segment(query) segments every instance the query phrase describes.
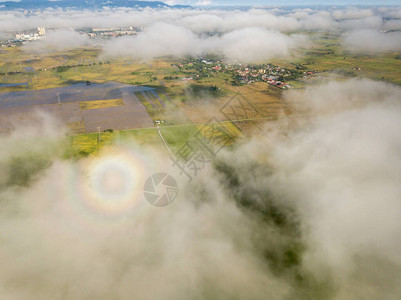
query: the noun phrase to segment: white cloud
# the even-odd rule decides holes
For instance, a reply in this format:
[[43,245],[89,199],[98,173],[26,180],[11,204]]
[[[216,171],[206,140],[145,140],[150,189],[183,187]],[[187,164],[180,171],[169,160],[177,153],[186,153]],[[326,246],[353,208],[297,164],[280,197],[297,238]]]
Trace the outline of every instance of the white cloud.
[[[168,9],[160,10],[148,8],[137,10],[126,8],[106,8],[100,11],[81,10],[83,11],[50,9],[39,12],[33,15],[26,15],[19,11],[8,12],[4,11],[0,12],[0,27],[3,31],[12,30],[29,29],[33,27],[64,28],[89,27],[93,26],[97,27],[130,26],[147,26],[159,22],[189,26],[188,28],[197,33],[210,31],[211,28],[220,32],[226,32],[247,27],[262,27],[282,31],[292,31],[306,29],[316,30],[326,28],[333,30],[340,28],[367,28],[365,26],[380,28],[382,15],[388,18],[388,13],[370,9],[363,9],[349,8],[341,10],[326,10],[296,9],[292,11],[287,11],[275,9],[251,9],[247,11],[233,10],[204,10],[198,9],[188,10]],[[392,17],[397,17],[398,9],[394,8]]]
[[195,6],[209,6],[213,4],[213,1],[207,0],[202,0],[197,2],[196,2]]
[[183,27],[164,23],[157,23],[147,28],[144,32],[139,33],[137,37],[129,37],[114,39],[108,42],[104,47],[104,54],[108,56],[128,56],[145,59],[148,59],[160,56],[169,55],[179,56],[188,55],[196,55],[202,53],[201,45],[201,40],[191,31]]
[[71,30],[59,29],[61,30],[53,30],[55,31],[48,30],[47,35],[43,37],[39,40],[29,43],[24,46],[24,49],[28,51],[54,51],[67,50],[81,47],[87,45],[91,43],[87,36],[83,36],[75,31]]
[[299,36],[288,36],[276,31],[269,31],[259,28],[246,28],[233,31],[222,36],[220,42],[220,51],[229,59],[242,62],[251,62],[255,63],[262,62],[275,57],[285,57],[290,55],[290,51],[295,48],[306,45],[305,42],[306,38]]
[[388,52],[401,51],[401,33],[398,32],[388,33],[379,32],[374,30],[358,30],[352,32],[348,35],[344,37],[343,44],[345,48],[353,52],[364,53],[375,53]]
[[341,20],[358,19],[370,17],[374,15],[374,11],[371,9],[361,9],[353,7],[348,7],[348,8],[341,10],[336,10],[332,12],[333,16],[336,20]]
[[115,39],[108,42],[104,47],[104,55],[109,56],[129,56],[137,58],[146,59],[168,55],[178,56],[193,55],[198,55],[206,53],[223,54],[227,59],[242,62],[262,62],[275,57],[282,57],[289,56],[292,49],[302,45],[303,46],[307,45],[306,38],[299,35],[288,36],[276,31],[272,31],[261,28],[248,28],[235,30],[218,37],[200,37],[184,27],[162,23],[158,23],[151,26],[137,36]]

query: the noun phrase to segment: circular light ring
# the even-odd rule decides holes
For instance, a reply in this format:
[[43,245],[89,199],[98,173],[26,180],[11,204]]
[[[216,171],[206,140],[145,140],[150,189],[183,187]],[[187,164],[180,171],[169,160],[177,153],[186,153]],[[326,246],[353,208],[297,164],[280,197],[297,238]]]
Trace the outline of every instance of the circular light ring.
[[79,164],[78,169],[73,171],[74,183],[73,193],[74,198],[78,198],[85,208],[95,212],[100,215],[109,217],[126,215],[131,213],[134,208],[143,198],[143,193],[142,189],[145,178],[147,167],[152,162],[148,162],[148,158],[141,154],[128,149],[111,147],[99,157],[91,158]]

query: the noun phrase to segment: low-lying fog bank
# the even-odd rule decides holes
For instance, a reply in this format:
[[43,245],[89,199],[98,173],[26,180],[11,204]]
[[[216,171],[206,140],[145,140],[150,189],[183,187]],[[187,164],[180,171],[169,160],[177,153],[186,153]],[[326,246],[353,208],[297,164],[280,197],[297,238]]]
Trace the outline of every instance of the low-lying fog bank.
[[[121,143],[105,150],[98,155],[77,161],[59,159],[63,150],[63,135],[46,121],[38,128],[23,128],[0,140],[0,297],[6,299],[301,299],[399,299],[401,268],[400,243],[401,179],[401,88],[387,84],[366,80],[351,80],[343,82],[332,82],[287,94],[287,100],[310,114],[310,120],[293,128],[283,120],[266,129],[265,133],[246,142],[231,151],[223,149],[210,167],[189,184],[174,167],[163,149],[140,149],[137,145]],[[143,199],[143,185],[148,176],[161,171],[169,173],[177,180],[180,187],[178,197],[169,207],[153,208]]]

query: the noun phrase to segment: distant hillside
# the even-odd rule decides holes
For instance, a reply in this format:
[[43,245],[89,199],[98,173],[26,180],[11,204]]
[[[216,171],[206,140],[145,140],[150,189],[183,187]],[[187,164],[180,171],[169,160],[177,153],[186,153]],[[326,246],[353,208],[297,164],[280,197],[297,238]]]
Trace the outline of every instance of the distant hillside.
[[99,9],[106,6],[109,7],[121,7],[142,8],[146,7],[157,8],[167,8],[171,7],[176,8],[188,8],[191,6],[182,5],[170,6],[165,3],[157,1],[146,1],[124,0],[61,0],[57,1],[39,0],[22,0],[19,2],[9,1],[3,2],[0,6],[0,10],[25,9],[34,10],[38,9],[53,8],[60,8]]

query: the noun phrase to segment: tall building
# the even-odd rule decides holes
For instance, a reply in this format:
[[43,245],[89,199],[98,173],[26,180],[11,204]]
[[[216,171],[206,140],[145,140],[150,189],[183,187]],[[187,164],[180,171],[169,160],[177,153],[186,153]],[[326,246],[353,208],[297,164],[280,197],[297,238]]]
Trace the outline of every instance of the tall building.
[[38,28],[38,32],[39,36],[45,36],[46,34],[45,28],[43,27],[38,27],[37,30]]

